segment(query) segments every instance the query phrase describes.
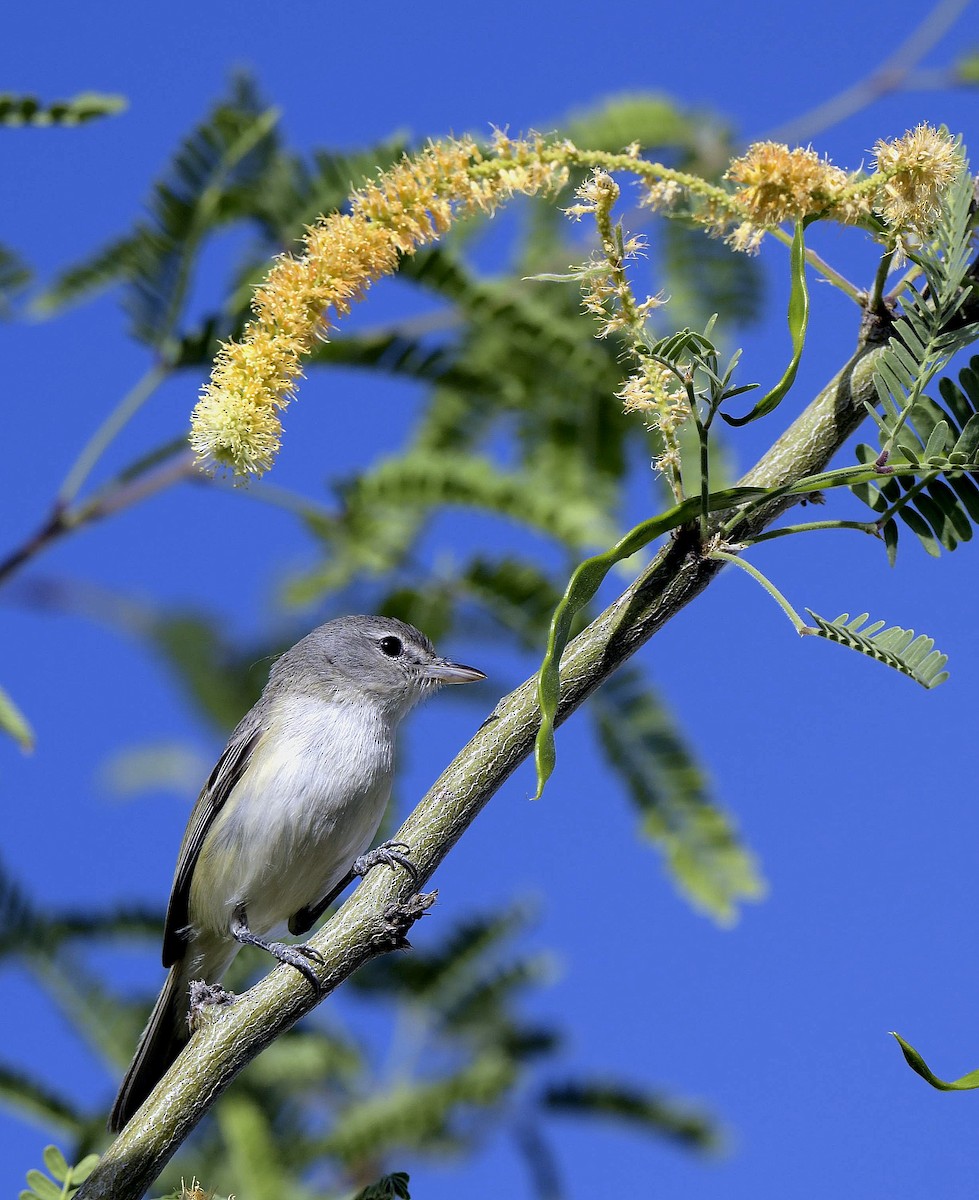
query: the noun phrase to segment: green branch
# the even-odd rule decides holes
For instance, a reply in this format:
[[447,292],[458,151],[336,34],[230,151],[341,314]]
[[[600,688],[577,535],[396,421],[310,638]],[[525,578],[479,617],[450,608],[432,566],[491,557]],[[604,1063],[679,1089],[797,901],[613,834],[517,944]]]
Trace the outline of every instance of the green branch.
[[[76,1200],[138,1200],[216,1098],[250,1060],[318,1003],[311,991],[292,971],[277,969],[227,1009],[213,1013],[140,1111],[108,1150]],[[535,676],[501,701],[415,809],[396,836],[409,845],[423,885],[499,787],[531,753],[539,722]],[[667,544],[640,578],[568,645],[561,664],[561,689],[555,723],[561,723],[636,650],[708,585],[723,564],[703,557],[697,542],[679,535]],[[872,374],[866,367],[875,347],[866,343],[742,481],[744,487],[780,488],[821,469],[865,416],[864,402],[873,398]],[[316,971],[325,995],[335,989],[357,968],[391,946],[390,906],[404,903],[409,886],[401,876],[378,872],[366,879],[311,943],[324,957]],[[786,493],[746,520],[745,535],[756,533],[794,499]],[[693,498],[691,513],[695,517],[701,499]]]

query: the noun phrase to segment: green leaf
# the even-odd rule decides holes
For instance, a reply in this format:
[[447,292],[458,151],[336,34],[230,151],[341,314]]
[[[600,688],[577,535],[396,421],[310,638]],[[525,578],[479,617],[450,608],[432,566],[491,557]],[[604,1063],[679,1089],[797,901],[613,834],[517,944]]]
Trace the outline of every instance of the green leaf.
[[152,639],[203,714],[219,729],[226,730],[232,727],[259,697],[267,675],[269,661],[286,646],[278,645],[243,652],[235,651],[214,622],[197,614],[174,614],[157,619],[151,628]]
[[33,298],[30,308],[32,315],[43,318],[55,315],[70,305],[100,292],[126,278],[134,271],[140,250],[140,238],[127,235],[110,243],[86,259],[61,273],[52,283]]
[[34,734],[25,717],[6,691],[0,686],[0,727],[18,742],[25,751],[30,752],[34,746]]
[[939,1078],[934,1074],[917,1051],[899,1035],[892,1031],[891,1035],[897,1040],[906,1060],[913,1070],[935,1088],[942,1091],[973,1090],[979,1087],[979,1068],[953,1081],[946,1081]]
[[89,92],[84,92],[64,101],[41,102],[36,96],[0,92],[0,125],[13,126],[73,126],[103,117],[117,115],[129,106],[124,96]]
[[149,345],[176,355],[181,344],[177,329],[192,281],[193,271],[201,245],[208,234],[240,215],[242,193],[258,189],[279,150],[273,130],[277,117],[275,110],[261,108],[255,89],[243,75],[234,82],[229,99],[215,107],[207,119],[183,141],[163,179],[156,184],[146,207],[149,215],[126,236],[64,274],[35,304],[40,312],[51,312],[82,295],[121,280],[129,284],[124,301],[131,314],[134,336]]
[[[537,691],[541,714],[541,723],[535,742],[535,758],[537,773],[537,799],[541,796],[555,765],[554,733],[560,696],[560,660],[568,641],[574,617],[595,595],[611,569],[671,530],[696,520],[702,511],[702,499],[698,496],[689,498],[662,514],[640,523],[608,550],[582,562],[574,572],[552,617],[546,652],[538,676]],[[711,493],[707,500],[707,512],[726,510],[769,494],[766,489],[741,487]]]
[[948,657],[934,650],[933,640],[922,635],[916,638],[913,631],[894,626],[880,632],[883,622],[867,627],[868,614],[862,614],[850,620],[848,613],[842,614],[833,621],[828,621],[807,609],[817,628],[806,628],[802,632],[823,637],[875,659],[910,677],[927,689],[936,687],[948,678],[948,672],[943,670]]
[[604,750],[626,784],[631,799],[641,816],[641,833],[664,851],[668,868],[681,891],[692,903],[719,921],[728,923],[736,917],[739,902],[758,898],[765,892],[754,855],[740,844],[732,819],[711,802],[703,773],[689,751],[666,708],[637,671],[623,667],[597,692],[590,705]]
[[884,412],[881,443],[886,454],[892,454],[908,421],[914,422],[926,388],[957,352],[979,337],[979,324],[961,322],[960,311],[971,288],[966,275],[971,257],[973,181],[965,161],[956,180],[943,196],[942,209],[936,224],[934,238],[910,254],[922,270],[929,286],[920,290],[908,285],[901,295],[903,314],[895,323],[889,343],[875,358],[875,383]]
[[575,144],[618,154],[627,145],[637,141],[647,152],[652,147],[681,147],[693,149],[704,134],[699,114],[693,119],[676,106],[675,99],[665,94],[639,92],[611,96],[583,111],[572,112],[562,124],[562,129]]
[[399,456],[387,458],[341,489],[343,509],[334,519],[322,522],[317,532],[329,549],[325,563],[289,581],[286,594],[290,603],[306,603],[346,586],[360,574],[380,576],[403,562],[427,514],[446,507],[460,507],[502,518],[535,530],[575,550],[609,537],[612,526],[595,494],[572,486],[575,477],[570,469],[561,486],[543,486],[541,476],[528,470],[504,470],[487,457],[463,452],[414,448]]
[[514,1083],[516,1074],[515,1064],[497,1051],[488,1051],[456,1071],[442,1078],[415,1083],[400,1082],[383,1092],[351,1103],[337,1117],[323,1141],[323,1149],[346,1163],[362,1162],[366,1155],[380,1156],[404,1149],[435,1145],[458,1145],[450,1127],[460,1108],[488,1109],[496,1105]]
[[80,1160],[75,1166],[71,1168],[71,1180],[72,1184],[81,1184],[86,1180],[98,1164],[100,1160],[100,1155],[96,1153],[91,1153]]
[[474,599],[486,608],[490,615],[528,646],[537,645],[547,630],[551,615],[559,599],[558,589],[537,565],[514,556],[507,556],[495,562],[478,556],[463,571],[457,586],[463,595]]
[[412,1002],[436,1010],[447,1009],[455,1005],[486,977],[506,946],[527,923],[527,913],[520,905],[513,905],[501,912],[473,917],[458,923],[433,949],[415,949],[411,956],[388,956],[374,960],[352,978],[353,987],[371,992],[396,993],[410,997]]
[[569,1115],[610,1118],[618,1122],[625,1121],[651,1134],[703,1151],[718,1149],[720,1142],[720,1134],[714,1121],[704,1114],[678,1104],[673,1100],[614,1081],[601,1080],[597,1081],[576,1081],[548,1087],[543,1095],[543,1104],[551,1111]]
[[226,1096],[216,1111],[216,1119],[235,1169],[238,1185],[244,1194],[255,1200],[281,1200],[283,1192],[282,1183],[285,1171],[270,1124],[256,1100],[236,1090]]
[[37,1197],[41,1200],[63,1200],[62,1188],[56,1184],[41,1171],[34,1169],[27,1171],[26,1180],[31,1190],[30,1194]]
[[[927,553],[938,558],[943,547],[952,551],[961,542],[971,540],[974,525],[979,524],[979,490],[970,473],[960,469],[974,463],[979,453],[979,356],[959,372],[958,385],[946,376],[938,382],[943,405],[922,394],[917,397],[901,428],[896,428],[903,415],[885,388],[882,393],[886,404],[886,419],[874,413],[881,428],[881,446],[894,433],[896,453],[890,458],[891,465],[905,460],[922,465],[919,477],[878,475],[875,481],[852,485],[852,492],[878,514],[889,513],[881,529],[892,562],[896,551],[896,526],[893,518],[898,517],[917,535]],[[857,446],[857,460],[869,466],[879,457],[868,445]],[[895,375],[890,384],[895,390],[909,384],[906,377],[902,385]],[[887,375],[886,363],[881,378]]]
[[712,313],[721,314],[727,328],[737,325],[743,326],[758,320],[762,310],[762,282],[758,261],[747,255],[731,253],[730,248],[718,240],[705,236],[703,228],[675,219],[664,222],[661,231],[664,276],[661,287],[669,297],[669,312],[676,325],[701,326]]
[[774,411],[794,383],[804,348],[809,316],[809,298],[805,272],[806,265],[804,235],[807,221],[798,221],[795,226],[790,257],[791,286],[787,318],[793,349],[792,357],[782,377],[772,390],[759,400],[751,411],[743,417],[736,418],[722,412],[722,416],[727,423],[733,426],[742,426]]
[[353,1200],[410,1200],[409,1184],[410,1178],[406,1172],[396,1172],[383,1176],[378,1180],[362,1189]]
[[33,1121],[45,1125],[50,1131],[59,1130],[70,1136],[79,1136],[85,1127],[85,1119],[82,1113],[65,1098],[55,1093],[23,1072],[0,1065],[0,1101],[5,1109],[18,1115],[21,1119]]
[[45,1166],[51,1176],[60,1183],[64,1183],[68,1178],[70,1168],[62,1152],[56,1145],[50,1144],[43,1150],[43,1157]]
[[30,281],[32,274],[31,270],[15,252],[4,245],[0,243],[0,319],[9,319],[13,311],[13,302]]

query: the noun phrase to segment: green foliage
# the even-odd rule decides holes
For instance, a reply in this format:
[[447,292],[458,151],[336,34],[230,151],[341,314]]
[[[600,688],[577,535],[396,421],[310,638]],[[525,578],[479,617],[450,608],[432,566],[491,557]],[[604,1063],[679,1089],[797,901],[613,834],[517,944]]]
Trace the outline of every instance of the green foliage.
[[[663,513],[640,523],[608,550],[584,561],[576,568],[553,615],[546,651],[538,676],[538,695],[541,711],[541,724],[535,745],[539,799],[555,765],[554,730],[558,713],[561,683],[560,662],[569,639],[574,617],[591,601],[614,566],[635,554],[663,535],[695,521],[702,511],[702,497],[691,497]],[[711,512],[728,510],[765,496],[765,488],[729,488],[709,495],[707,508]]]
[[50,1088],[43,1085],[24,1072],[0,1065],[0,1104],[9,1111],[15,1111],[23,1117],[47,1128],[59,1130],[70,1135],[79,1135],[85,1127],[85,1119],[73,1104]]
[[[852,491],[879,515],[879,523],[891,563],[897,555],[900,520],[917,536],[926,552],[938,557],[942,547],[950,551],[973,537],[973,525],[979,521],[979,490],[971,473],[956,468],[979,460],[979,357],[975,357],[959,372],[958,385],[948,376],[938,382],[943,405],[921,393],[897,434],[894,460],[920,465],[921,473],[893,476],[882,474],[872,481],[854,485]],[[867,444],[857,446],[857,460],[870,466],[880,455]]]
[[218,729],[224,731],[231,729],[258,698],[265,683],[271,661],[291,643],[281,643],[251,651],[233,646],[213,621],[199,615],[175,613],[155,620],[152,625],[152,640],[185,687],[198,710]]
[[84,92],[64,101],[43,102],[34,96],[0,92],[0,125],[13,126],[73,126],[103,117],[117,115],[127,108],[127,102],[124,96]]
[[19,1200],[71,1200],[80,1186],[91,1173],[100,1158],[96,1153],[88,1155],[75,1165],[70,1166],[59,1149],[52,1144],[44,1149],[44,1162],[49,1174],[36,1170],[27,1171],[28,1189],[19,1192]]
[[975,49],[969,49],[962,54],[953,66],[954,78],[960,83],[974,86],[979,84],[979,52]]
[[[532,286],[521,275],[563,269],[582,248],[558,212],[562,200],[520,206],[514,270],[491,279],[478,270],[480,223],[474,220],[453,240],[406,259],[395,286],[410,292],[414,315],[391,325],[339,333],[312,358],[311,371],[345,366],[410,383],[417,417],[401,449],[313,500],[258,486],[253,494],[292,511],[310,535],[307,561],[290,582],[289,599],[323,609],[372,609],[402,616],[438,636],[457,627],[537,648],[554,614],[540,684],[539,788],[553,768],[562,652],[612,569],[668,533],[693,547],[711,512],[731,515],[769,494],[749,487],[703,491],[619,536],[634,496],[629,469],[663,450],[660,436],[620,413],[623,341],[593,338],[571,289]],[[350,990],[375,1006],[390,1032],[363,1045],[332,1011],[329,1024],[293,1031],[270,1047],[231,1088],[194,1148],[194,1170],[249,1196],[307,1196],[354,1191],[406,1152],[445,1156],[502,1130],[522,1144],[530,1165],[552,1162],[540,1129],[555,1114],[618,1120],[698,1150],[715,1143],[710,1120],[642,1087],[592,1077],[555,1082],[563,1032],[555,1023],[526,1020],[522,1007],[552,976],[550,956],[512,944],[526,933],[526,914],[513,910],[467,921],[411,955],[378,959],[356,977]],[[153,191],[146,218],[102,251],[64,273],[38,303],[48,313],[111,285],[121,285],[136,335],[169,370],[199,371],[248,318],[251,290],[270,255],[289,250],[317,213],[343,206],[350,188],[403,152],[401,137],[350,155],[321,151],[303,159],[288,150],[254,87],[243,79],[184,142]],[[684,894],[722,920],[763,887],[753,857],[737,840],[735,824],[710,798],[702,773],[662,702],[635,671],[624,670],[592,702],[601,748]],[[21,954],[42,987],[108,1064],[127,1058],[144,1015],[143,1005],[126,1003],[84,960],[87,948],[155,929],[152,913],[41,912],[20,888],[0,875],[0,955]],[[903,502],[901,514],[923,513],[924,497],[953,491],[974,521],[979,493],[958,467],[975,459],[979,430],[975,376],[936,417],[920,385],[921,312],[934,335],[928,369],[967,335],[948,332],[960,301],[947,296],[937,317],[932,294],[953,265],[922,266],[929,288],[909,295],[909,313],[883,373],[901,392],[884,415],[901,454],[943,471]],[[146,632],[208,722],[225,731],[256,699],[279,641],[240,650],[214,621],[173,612],[147,623]],[[653,242],[655,289],[673,293],[693,328],[718,311],[725,330],[751,313],[758,300],[758,268],[678,221]],[[728,158],[730,135],[660,97],[626,97],[568,122],[568,134],[582,144],[618,149],[636,140],[681,166],[715,177]],[[660,337],[651,323],[648,354],[695,378],[703,464],[714,461],[704,433],[720,403],[748,389],[733,384],[737,353],[724,368],[709,332]],[[943,660],[908,632],[817,619],[819,631],[935,686]],[[86,1147],[94,1143],[97,1120],[26,1078],[0,1071],[0,1092],[18,1109],[62,1128]],[[212,238],[233,228],[244,245],[227,289],[191,315],[188,298],[202,257]],[[771,411],[791,385],[804,341],[807,307],[801,228],[793,243],[789,325],[794,354],[782,381],[752,411]],[[182,452],[182,439],[141,456],[120,478],[131,479]],[[452,555],[432,553],[431,528],[447,509],[454,509]],[[917,487],[895,477],[861,485],[883,496],[878,513]],[[407,1176],[397,1172],[362,1190],[361,1196],[407,1196]],[[507,546],[491,557],[477,525],[488,518],[505,524]],[[612,548],[582,563],[561,595],[569,560],[593,544]],[[228,982],[247,984],[249,960],[242,954]],[[951,535],[964,540],[962,521],[942,508]]]
[[0,729],[15,739],[25,751],[33,750],[34,742],[34,734],[29,724],[21,711],[6,691],[0,686]]
[[380,1178],[375,1182],[362,1189],[353,1200],[410,1200],[409,1181],[409,1175],[404,1172],[395,1172]]
[[586,110],[571,113],[562,124],[569,138],[579,146],[616,152],[633,143],[638,143],[646,153],[671,147],[691,154],[699,140],[703,144],[705,131],[702,120],[692,118],[681,109],[673,98],[666,94],[644,93],[626,93],[608,97]]
[[742,426],[774,411],[793,385],[804,348],[809,316],[809,298],[805,272],[806,267],[804,234],[806,222],[798,221],[795,226],[790,259],[790,270],[791,282],[787,316],[787,321],[793,348],[792,356],[779,382],[759,400],[747,415],[737,418],[723,412],[722,416],[731,426]]
[[965,163],[957,179],[947,195],[934,231],[934,241],[909,254],[923,275],[926,285],[920,292],[909,280],[901,294],[902,316],[896,321],[888,345],[875,360],[875,384],[882,410],[881,415],[868,405],[868,410],[880,429],[882,447],[881,462],[885,463],[901,445],[899,439],[907,421],[914,418],[916,408],[927,387],[957,352],[975,340],[979,330],[976,324],[959,318],[971,291],[963,285],[969,268],[973,234],[973,180]]
[[702,772],[665,708],[635,670],[623,667],[601,688],[590,704],[604,750],[627,786],[629,796],[640,814],[640,834],[662,849],[669,869],[679,888],[695,904],[720,921],[731,921],[741,900],[758,898],[765,890],[753,855],[738,842],[732,820],[711,802]]
[[13,313],[13,303],[29,282],[32,276],[31,270],[13,250],[0,243],[0,319],[9,319]]
[[761,310],[762,290],[757,263],[747,255],[735,254],[721,241],[705,237],[702,228],[677,219],[665,223],[660,231],[665,279],[664,290],[670,297],[668,312],[674,324],[698,327],[713,313],[724,313],[729,329],[734,323],[749,325],[758,319]]
[[867,625],[869,614],[864,613],[851,620],[846,612],[833,621],[829,621],[808,610],[817,627],[803,629],[802,632],[817,635],[845,646],[874,659],[910,677],[927,689],[936,687],[948,678],[948,672],[943,670],[948,657],[934,650],[934,640],[923,635],[915,636],[913,631],[894,626],[884,629],[885,622],[880,621]]
[[973,1090],[979,1087],[979,1070],[972,1071],[953,1081],[942,1080],[933,1073],[919,1053],[897,1033],[892,1032],[892,1036],[896,1039],[909,1066],[937,1090],[944,1091]]
[[88,261],[63,274],[36,302],[37,312],[48,315],[91,292],[121,281],[127,283],[126,304],[131,314],[134,337],[158,350],[169,349],[192,279],[193,267],[206,234],[239,216],[240,196],[257,185],[274,149],[273,127],[278,115],[272,110],[262,110],[252,86],[242,78],[235,83],[230,100],[217,106],[208,118],[184,140],[164,178],[155,187],[147,206],[149,219],[139,221],[129,236],[115,241]]
[[717,1149],[720,1143],[716,1126],[710,1118],[664,1097],[609,1081],[600,1080],[549,1086],[544,1095],[544,1105],[551,1111],[562,1114],[623,1120],[641,1130],[652,1132],[692,1149],[708,1151]]

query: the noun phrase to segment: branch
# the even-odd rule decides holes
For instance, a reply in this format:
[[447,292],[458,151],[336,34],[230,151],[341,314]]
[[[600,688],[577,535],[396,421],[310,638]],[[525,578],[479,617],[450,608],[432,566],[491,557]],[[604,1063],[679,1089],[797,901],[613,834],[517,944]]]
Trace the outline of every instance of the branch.
[[928,11],[918,26],[892,55],[866,77],[800,116],[764,134],[767,140],[790,143],[804,141],[837,124],[889,93],[916,79],[912,73],[920,60],[952,27],[968,6],[970,0],[939,0],[935,7]]
[[[227,1009],[205,1009],[205,1018],[185,1050],[79,1191],[76,1200],[138,1200],[211,1105],[242,1068],[268,1044],[314,1008],[319,1000],[293,970],[276,969]],[[504,698],[407,819],[396,837],[409,845],[423,885],[499,787],[531,753],[539,722],[535,676]],[[691,536],[676,536],[658,554],[639,579],[568,646],[562,662],[562,694],[557,720],[560,724],[633,653],[710,582],[723,564],[706,558]],[[741,482],[745,484],[775,487],[821,470],[867,414],[863,402],[875,402],[872,356],[887,337],[887,329],[866,322],[856,354]],[[323,964],[313,967],[326,995],[369,960],[404,943],[404,932],[431,901],[411,904],[409,882],[399,873],[373,872],[310,943],[323,955]],[[758,532],[794,500],[784,497],[746,517],[740,533]]]
[[73,508],[57,501],[48,519],[31,537],[0,561],[0,585],[33,558],[66,534],[127,508],[178,482],[189,479],[206,480],[197,467],[192,453],[182,447],[154,470],[141,471],[120,478],[105,486],[90,499]]

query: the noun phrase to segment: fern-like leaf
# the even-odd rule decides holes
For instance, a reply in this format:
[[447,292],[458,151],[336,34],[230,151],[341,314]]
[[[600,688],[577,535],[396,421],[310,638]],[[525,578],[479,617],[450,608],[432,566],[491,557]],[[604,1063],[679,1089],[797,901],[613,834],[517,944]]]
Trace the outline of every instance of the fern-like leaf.
[[740,843],[731,818],[711,802],[702,770],[696,762],[663,704],[637,671],[626,668],[617,672],[595,695],[591,707],[603,749],[628,788],[630,798],[641,816],[641,834],[663,850],[668,868],[681,891],[693,903],[720,921],[731,921],[741,901],[758,898],[765,890],[753,854]]
[[816,628],[807,628],[802,632],[823,637],[868,656],[906,675],[928,689],[936,687],[949,677],[944,668],[948,658],[934,649],[934,640],[923,635],[915,637],[914,631],[895,626],[884,629],[885,622],[879,621],[868,625],[869,614],[864,613],[851,620],[848,613],[843,613],[833,621],[828,621],[810,610],[806,610],[816,623]]
[[903,314],[895,323],[891,340],[875,361],[875,385],[883,414],[869,410],[880,427],[883,450],[888,457],[900,448],[900,434],[931,381],[942,371],[952,356],[979,337],[979,324],[955,321],[970,292],[964,285],[973,237],[972,218],[973,180],[965,163],[959,175],[946,194],[932,242],[911,255],[925,276],[927,287],[920,291],[909,285],[901,295]]
[[394,1172],[383,1176],[357,1193],[353,1200],[411,1200],[409,1187],[410,1177],[406,1172]]
[[154,347],[170,349],[191,282],[196,257],[204,237],[215,228],[241,215],[241,195],[254,193],[279,149],[273,131],[276,113],[262,107],[252,84],[242,76],[234,82],[230,98],[217,106],[208,118],[181,144],[165,177],[156,185],[148,203],[149,220],[138,223],[133,232],[64,274],[37,302],[38,311],[50,312],[92,291],[121,280],[129,283],[126,300],[136,338]]
[[0,1105],[7,1110],[17,1113],[20,1117],[38,1122],[49,1128],[54,1128],[70,1135],[79,1135],[86,1127],[86,1118],[69,1100],[38,1083],[21,1071],[0,1065]]
[[7,246],[0,244],[0,319],[8,319],[12,314],[14,302],[33,277],[31,270],[21,258]]
[[388,956],[374,960],[353,977],[351,983],[354,988],[388,994],[397,993],[411,998],[412,1002],[450,1006],[483,977],[489,964],[495,961],[502,947],[526,926],[527,914],[521,906],[512,906],[488,916],[473,917],[460,923],[432,950],[416,948],[411,956]]
[[72,126],[100,118],[119,114],[127,108],[127,100],[124,96],[85,92],[63,101],[43,102],[35,96],[10,93],[0,93],[0,125],[13,126]]
[[[892,564],[896,556],[899,537],[899,521],[913,531],[928,554],[939,556],[942,549],[954,550],[960,542],[972,539],[974,526],[979,523],[979,487],[967,467],[979,461],[979,355],[959,372],[958,383],[946,376],[938,382],[942,404],[922,394],[896,436],[895,451],[903,461],[921,465],[921,474],[894,476],[880,474],[876,480],[852,486],[852,492],[879,515],[881,530]],[[866,444],[859,444],[855,452],[860,463],[870,465],[878,460],[878,451]],[[891,403],[891,415],[900,415]]]
[[690,1108],[682,1107],[672,1100],[616,1081],[602,1080],[588,1080],[549,1086],[544,1094],[543,1105],[552,1112],[577,1116],[610,1118],[619,1121],[626,1121],[650,1133],[698,1150],[716,1150],[720,1141],[719,1131],[711,1118]]
[[16,740],[24,750],[30,751],[34,744],[34,735],[30,725],[20,709],[6,691],[0,686],[0,729]]
[[574,488],[570,472],[563,488],[542,487],[540,477],[523,470],[503,470],[489,459],[474,454],[433,452],[420,448],[385,460],[342,490],[343,510],[335,519],[321,522],[316,531],[329,546],[329,558],[323,565],[288,582],[286,596],[291,603],[306,603],[347,585],[359,574],[378,574],[389,571],[403,559],[426,515],[437,507],[460,507],[512,521],[575,549],[615,536],[609,521],[593,494]]
[[466,1108],[492,1108],[506,1093],[515,1080],[515,1067],[508,1057],[497,1052],[486,1052],[450,1075],[431,1081],[398,1084],[385,1092],[352,1104],[339,1114],[323,1141],[322,1150],[348,1163],[364,1161],[365,1157],[382,1158],[391,1151],[410,1148],[459,1147],[461,1135],[453,1127]]

